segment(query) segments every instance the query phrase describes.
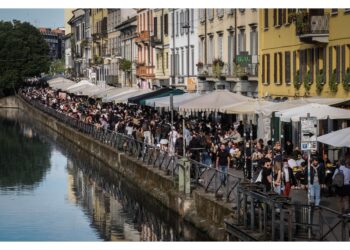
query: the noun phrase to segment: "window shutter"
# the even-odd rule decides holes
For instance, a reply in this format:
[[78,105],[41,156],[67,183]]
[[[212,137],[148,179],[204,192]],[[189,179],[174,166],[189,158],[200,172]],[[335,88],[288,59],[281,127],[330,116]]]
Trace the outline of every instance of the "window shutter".
[[314,50],[312,47],[310,50],[310,69],[311,79],[311,83],[315,82],[314,81]]
[[302,77],[303,65],[303,51],[301,50],[299,50],[299,83],[303,82],[302,81]]
[[290,83],[291,79],[290,74],[291,73],[290,70],[290,52],[288,51],[286,52],[285,53],[285,80],[287,84]]
[[329,61],[328,59],[329,65],[329,80],[331,79],[333,71],[332,73],[332,66],[333,68],[332,61],[333,58],[332,53],[332,49],[334,48],[330,47],[329,48]]
[[340,72],[341,68],[340,61],[340,46],[336,46],[336,73],[337,83],[340,83]]
[[261,71],[262,75],[262,83],[265,83],[265,74],[266,72],[265,71],[266,55],[263,55],[262,58],[262,73]]
[[268,17],[269,11],[269,9],[264,9],[264,28],[267,29],[269,25],[268,23],[269,15]]
[[316,75],[320,74],[319,73],[319,48],[315,48],[315,59],[316,71]]
[[273,26],[276,26],[277,24],[277,9],[273,9]]
[[278,56],[279,62],[279,68],[280,84],[284,83],[283,82],[283,71],[282,67],[283,63],[282,57],[283,59],[282,54],[281,52],[277,54],[280,56]]
[[295,78],[296,72],[296,51],[293,51],[293,80]]
[[324,48],[322,48],[323,56],[323,78],[325,83],[326,81],[326,75],[327,77],[326,70],[326,63],[327,59],[326,61],[327,56],[326,49]]
[[270,84],[270,54],[267,54],[267,83]]
[[277,83],[277,53],[274,53],[274,83]]
[[346,56],[345,45],[342,45],[341,50],[342,59],[341,63],[342,67],[341,65],[342,73],[342,82],[344,82],[345,78],[346,68],[345,70]]

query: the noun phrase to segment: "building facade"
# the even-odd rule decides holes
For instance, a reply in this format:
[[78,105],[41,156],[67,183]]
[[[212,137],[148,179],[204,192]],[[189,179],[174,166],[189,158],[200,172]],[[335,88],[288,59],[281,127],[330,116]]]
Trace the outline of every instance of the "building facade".
[[64,39],[65,49],[65,54],[64,52],[65,58],[65,67],[66,71],[71,71],[73,67],[73,63],[71,47],[71,27],[69,23],[68,23],[71,18],[73,17],[73,12],[72,14],[73,9],[64,9],[64,21],[65,35],[63,39]]
[[257,96],[258,79],[257,75],[258,51],[258,13],[257,9],[200,9],[198,21],[199,25],[198,32],[199,41],[198,46],[199,56],[199,60],[197,64],[198,70],[199,86],[202,86],[202,90],[209,91],[216,89],[227,89],[250,96]]
[[96,83],[105,83],[106,79],[106,75],[109,75],[108,70],[109,66],[107,48],[108,42],[107,27],[107,23],[108,9],[91,9],[91,25],[92,47],[91,45],[92,53],[92,70],[90,76],[91,80]]
[[349,93],[350,71],[350,30],[347,26],[350,22],[350,9],[265,9],[260,11],[259,18],[261,25],[259,31],[260,50],[259,85],[259,96],[273,98],[311,96],[338,97],[350,97]]
[[170,83],[169,80],[170,76],[169,57],[169,45],[170,47],[169,40],[170,35],[169,28],[169,13],[168,9],[154,9],[154,14],[153,23],[154,27],[153,30],[153,34],[151,38],[151,42],[155,52],[155,85],[159,86],[168,87]]
[[73,64],[74,75],[77,77],[84,77],[88,78],[91,72],[90,65],[92,57],[91,52],[91,47],[92,41],[90,29],[90,9],[77,9],[73,11],[73,16],[68,22],[71,28],[71,37],[69,41],[71,45],[71,49]]
[[65,34],[64,28],[51,29],[49,28],[39,28],[39,30],[44,39],[47,43],[49,48],[49,56],[51,60],[61,59],[64,58],[65,52],[64,38]]
[[170,19],[169,18],[170,41],[170,55],[169,59],[170,71],[170,85],[179,88],[187,89],[190,93],[199,90],[198,86],[197,71],[196,63],[198,62],[198,49],[195,48],[198,46],[198,22],[196,21],[198,16],[198,9],[169,9]]
[[149,88],[153,88],[155,81],[154,49],[151,45],[151,37],[153,34],[153,16],[154,14],[153,9],[138,9],[137,14],[137,37],[135,38],[135,42],[138,48],[138,58],[136,67],[136,71],[137,85],[144,89]]
[[121,56],[120,63],[124,63],[124,66],[119,67],[119,72],[118,76],[119,82],[123,86],[131,87],[136,86],[136,64],[138,60],[138,55],[137,46],[134,39],[138,36],[136,30],[137,32],[137,18],[135,14],[134,16],[127,19],[116,26],[116,30],[120,32],[119,41],[120,41],[119,52]]

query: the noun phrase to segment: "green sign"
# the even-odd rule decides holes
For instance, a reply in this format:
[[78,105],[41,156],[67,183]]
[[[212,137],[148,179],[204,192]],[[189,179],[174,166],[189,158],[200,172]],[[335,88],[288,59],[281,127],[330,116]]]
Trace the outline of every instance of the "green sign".
[[237,55],[236,58],[236,63],[242,66],[245,65],[251,64],[252,63],[252,59],[251,55]]

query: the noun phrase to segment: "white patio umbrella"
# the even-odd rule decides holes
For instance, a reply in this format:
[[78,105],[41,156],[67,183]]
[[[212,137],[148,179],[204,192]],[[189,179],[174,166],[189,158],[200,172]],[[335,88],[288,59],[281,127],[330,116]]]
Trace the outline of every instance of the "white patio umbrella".
[[151,92],[151,90],[149,89],[132,89],[134,90],[129,90],[113,96],[107,98],[103,98],[102,101],[105,102],[123,103],[125,103],[127,102],[129,98],[145,94]]
[[254,98],[247,97],[240,94],[233,93],[227,90],[218,90],[205,94],[204,94],[199,97],[192,100],[187,101],[179,105],[179,112],[199,112],[204,111],[213,112],[220,111],[221,108],[241,102],[253,99]]
[[225,113],[232,114],[254,114],[258,113],[265,107],[271,106],[273,103],[268,101],[255,99],[251,99],[253,100],[249,100],[237,103],[233,105],[226,106],[221,108],[220,111]]
[[101,98],[105,99],[108,98],[121,94],[128,93],[130,91],[137,91],[138,89],[139,88],[123,87],[121,88],[116,88],[103,92],[94,96],[98,97],[96,98]]
[[51,83],[51,88],[56,90],[60,89],[62,90],[64,88],[71,86],[75,84],[76,83],[68,79],[64,79],[64,78],[58,82],[56,82],[52,84]]
[[317,137],[317,141],[322,143],[330,145],[336,147],[349,147],[350,149],[350,127],[346,128],[329,133],[321,136]]
[[347,110],[339,108],[332,107],[327,105],[313,103],[309,103],[311,104],[308,104],[292,108],[277,112],[275,114],[276,117],[280,117],[281,122],[299,121],[301,116],[302,117],[306,117],[308,113],[309,113],[311,117],[315,117],[319,120],[323,120],[328,118],[333,119],[350,119],[350,110]]

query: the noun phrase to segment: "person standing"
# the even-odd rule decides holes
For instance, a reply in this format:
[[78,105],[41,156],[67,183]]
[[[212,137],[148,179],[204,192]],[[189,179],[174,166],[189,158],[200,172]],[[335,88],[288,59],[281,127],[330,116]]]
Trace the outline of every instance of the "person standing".
[[336,175],[341,171],[343,175],[343,185],[341,186],[336,186],[336,194],[338,195],[339,199],[339,203],[342,213],[350,213],[349,207],[350,203],[350,159],[346,161],[341,159],[340,163],[340,167],[335,171],[332,179],[334,180]]
[[[315,204],[318,207],[320,203],[321,189],[325,187],[325,172],[324,167],[319,165],[318,159],[315,156],[312,160],[312,163],[310,169],[310,186],[307,188],[310,188],[311,196],[311,202]],[[308,177],[307,179],[308,173],[308,167],[305,167],[305,171],[304,169],[305,174],[303,175],[307,178],[304,178],[304,184],[308,186]]]
[[284,159],[283,162],[282,178],[284,186],[283,195],[287,197],[289,197],[290,191],[292,186],[295,186],[296,184],[297,183],[291,167],[289,164],[287,159]]
[[265,158],[264,161],[264,163],[262,171],[262,177],[261,182],[266,188],[266,192],[270,192],[271,191],[272,183],[272,175],[271,160],[269,158]]
[[216,165],[216,169],[221,171],[222,172],[220,176],[221,182],[225,187],[226,184],[227,174],[230,162],[230,156],[225,147],[225,144],[221,144],[219,151],[217,152]]
[[273,167],[273,184],[274,192],[278,194],[281,194],[282,175],[281,166],[281,162],[275,162],[274,166]]

